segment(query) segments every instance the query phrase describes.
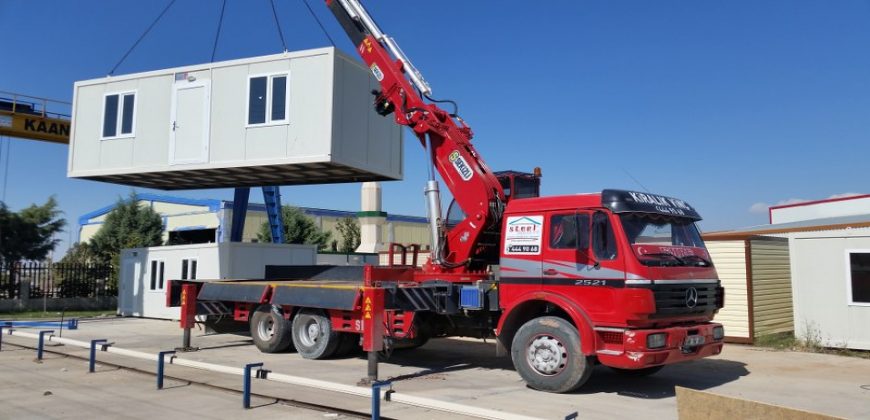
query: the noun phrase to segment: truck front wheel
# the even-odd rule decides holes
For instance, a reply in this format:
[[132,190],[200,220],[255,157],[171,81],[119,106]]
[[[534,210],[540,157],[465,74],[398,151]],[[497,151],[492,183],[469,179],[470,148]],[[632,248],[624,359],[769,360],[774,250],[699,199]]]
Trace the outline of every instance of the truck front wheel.
[[547,316],[533,319],[522,325],[513,338],[511,350],[513,363],[517,371],[529,386],[538,390],[559,393],[569,392],[582,386],[588,379],[592,370],[592,365],[581,350],[579,333],[575,327],[562,318]]
[[292,324],[292,339],[297,351],[303,358],[310,359],[324,359],[335,355],[341,340],[341,334],[332,330],[330,319],[321,310],[302,309],[295,317]]
[[288,350],[291,346],[290,322],[284,318],[279,308],[269,305],[262,305],[252,314],[250,325],[250,332],[255,345],[261,352],[268,353],[276,353]]

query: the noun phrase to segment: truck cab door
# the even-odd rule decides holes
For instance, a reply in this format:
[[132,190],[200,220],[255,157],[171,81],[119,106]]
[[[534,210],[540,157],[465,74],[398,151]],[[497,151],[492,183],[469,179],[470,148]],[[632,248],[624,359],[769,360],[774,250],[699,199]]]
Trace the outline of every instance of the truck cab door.
[[590,264],[589,251],[590,236],[589,232],[591,216],[588,212],[566,211],[558,211],[548,214],[547,238],[542,266],[542,285],[574,285],[576,280],[583,277]]

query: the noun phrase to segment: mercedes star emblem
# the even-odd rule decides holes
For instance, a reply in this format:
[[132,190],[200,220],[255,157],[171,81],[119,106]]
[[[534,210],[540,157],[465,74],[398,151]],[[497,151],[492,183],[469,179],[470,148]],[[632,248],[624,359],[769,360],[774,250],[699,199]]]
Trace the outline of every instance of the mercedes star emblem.
[[689,287],[686,292],[685,297],[686,306],[689,308],[693,308],[697,305],[698,301],[698,293],[697,289],[693,287]]

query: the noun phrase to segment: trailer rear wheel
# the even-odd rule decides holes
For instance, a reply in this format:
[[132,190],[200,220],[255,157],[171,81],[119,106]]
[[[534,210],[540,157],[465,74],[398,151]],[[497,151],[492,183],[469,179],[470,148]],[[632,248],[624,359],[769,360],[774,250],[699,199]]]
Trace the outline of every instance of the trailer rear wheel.
[[513,363],[518,373],[530,387],[543,391],[561,393],[569,392],[578,388],[586,382],[591,374],[592,366],[581,350],[579,333],[575,327],[562,318],[548,316],[532,319],[521,326],[514,337],[511,350]]
[[290,322],[284,318],[279,308],[271,305],[262,305],[252,314],[250,325],[250,332],[255,345],[261,352],[268,353],[276,353],[289,350],[291,346],[291,339]]
[[332,330],[330,319],[320,310],[303,309],[297,313],[292,324],[292,339],[298,353],[307,359],[324,359],[335,355],[337,349],[341,341],[341,334]]

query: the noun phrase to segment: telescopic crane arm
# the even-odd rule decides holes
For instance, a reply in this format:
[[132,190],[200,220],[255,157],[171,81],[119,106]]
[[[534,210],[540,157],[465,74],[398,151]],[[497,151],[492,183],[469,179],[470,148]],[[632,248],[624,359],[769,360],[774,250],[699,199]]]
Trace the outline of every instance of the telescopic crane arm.
[[432,164],[449,188],[456,202],[466,215],[465,219],[447,231],[442,220],[438,184],[431,169],[426,191],[432,241],[432,259],[427,269],[455,273],[479,270],[496,261],[498,254],[500,223],[505,197],[500,183],[471,143],[472,131],[459,116],[447,112],[434,103],[427,103],[424,98],[432,102],[430,86],[392,38],[383,33],[359,0],[326,0],[326,3],[357,48],[358,53],[380,84],[381,90],[374,92],[376,110],[383,115],[393,114],[398,124],[410,127],[429,154]]

